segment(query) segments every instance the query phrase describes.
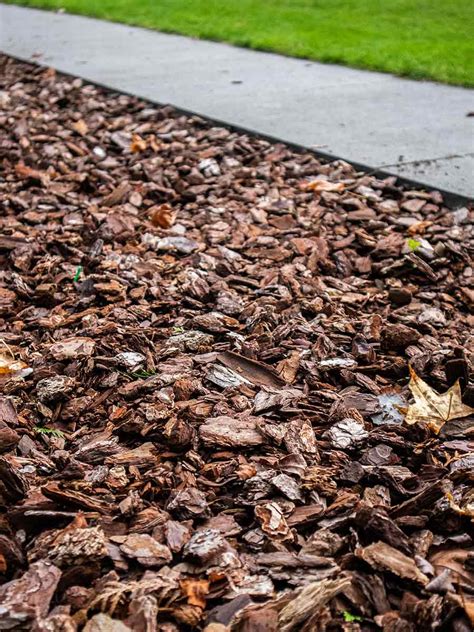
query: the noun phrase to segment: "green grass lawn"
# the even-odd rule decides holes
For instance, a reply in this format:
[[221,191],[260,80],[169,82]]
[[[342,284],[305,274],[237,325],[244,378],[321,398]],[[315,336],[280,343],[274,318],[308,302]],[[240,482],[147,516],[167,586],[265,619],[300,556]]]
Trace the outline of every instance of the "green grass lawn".
[[68,11],[207,39],[226,41],[237,45],[283,53],[288,55],[390,72],[419,79],[423,78],[474,87],[474,0],[12,0],[5,0],[10,3],[53,9],[63,8]]

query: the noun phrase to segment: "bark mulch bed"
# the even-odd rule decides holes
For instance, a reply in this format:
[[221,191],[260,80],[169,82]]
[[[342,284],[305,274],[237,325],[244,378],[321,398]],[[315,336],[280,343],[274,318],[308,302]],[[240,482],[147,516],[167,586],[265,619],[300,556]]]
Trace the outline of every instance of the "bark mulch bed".
[[473,367],[473,212],[446,208],[441,193],[402,189],[395,180],[358,173],[343,160],[324,165],[313,155],[213,126],[206,121],[98,88],[43,68],[1,57],[0,380],[0,629],[47,631],[171,631],[192,629],[253,631],[330,630],[399,632],[433,630],[469,631],[474,617],[474,556],[472,546],[474,443],[473,389],[468,376]]

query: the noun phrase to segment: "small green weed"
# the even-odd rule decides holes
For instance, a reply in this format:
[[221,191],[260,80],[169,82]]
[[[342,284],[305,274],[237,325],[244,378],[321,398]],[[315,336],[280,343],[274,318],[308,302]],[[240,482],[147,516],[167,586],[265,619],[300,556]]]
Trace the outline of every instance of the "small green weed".
[[407,244],[410,249],[412,252],[416,252],[420,247],[421,246],[421,242],[415,239],[411,238],[410,237],[407,241]]
[[46,435],[54,436],[55,437],[62,438],[65,436],[63,432],[61,430],[42,426],[34,426],[34,431],[39,434]]
[[147,378],[152,376],[156,374],[156,373],[157,372],[153,371],[140,370],[135,372],[131,373],[132,376],[136,378]]
[[360,615],[355,615],[347,611],[343,611],[343,617],[345,622],[361,622],[363,619]]
[[78,266],[76,270],[76,272],[73,279],[74,282],[78,282],[82,272],[83,268],[82,266]]

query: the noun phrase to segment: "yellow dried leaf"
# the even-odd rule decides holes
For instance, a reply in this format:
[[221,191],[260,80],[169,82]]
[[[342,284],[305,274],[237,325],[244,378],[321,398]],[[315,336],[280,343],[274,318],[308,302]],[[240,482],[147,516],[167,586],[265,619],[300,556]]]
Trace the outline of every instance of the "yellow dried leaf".
[[[462,502],[456,502],[456,501],[452,493],[448,491],[445,496],[449,503],[452,510],[459,515],[470,517],[472,519],[474,519],[474,493],[468,494],[462,500]],[[472,498],[469,497],[472,496]]]
[[409,235],[419,235],[424,234],[427,228],[433,224],[433,222],[431,221],[425,220],[427,221],[423,221],[417,222],[408,227],[407,231]]
[[166,229],[170,228],[174,224],[176,217],[176,213],[168,204],[164,203],[164,204],[154,206],[149,209],[150,217],[152,223],[156,226]]
[[73,123],[72,127],[79,135],[84,136],[88,133],[89,129],[86,123],[83,119],[79,119],[79,120]]
[[137,134],[133,134],[130,146],[130,149],[132,153],[138,153],[146,150],[147,146],[147,142],[141,137]]
[[405,419],[406,423],[411,424],[422,422],[428,425],[437,435],[445,423],[454,419],[461,418],[474,414],[474,409],[462,403],[460,385],[458,380],[450,389],[444,393],[440,394],[435,391],[417,375],[415,371],[410,366],[410,373],[411,379],[409,385],[410,390],[413,395],[415,402],[408,407]]
[[247,480],[252,477],[256,475],[257,471],[254,465],[249,463],[242,463],[236,471],[236,474],[240,480]]
[[0,374],[8,377],[17,376],[22,376],[27,374],[30,372],[26,364],[20,360],[16,360],[13,356],[8,353],[0,352]]
[[56,76],[56,70],[53,68],[50,67],[45,69],[42,75],[43,79],[47,79],[54,80]]
[[312,181],[308,182],[303,185],[303,188],[308,191],[321,192],[325,191],[330,192],[340,192],[344,191],[345,187],[344,183],[341,182],[337,183],[332,182],[319,178]]
[[206,605],[206,596],[209,591],[209,581],[202,579],[196,579],[189,578],[181,580],[180,584],[183,593],[187,598],[188,605],[197,606],[204,609]]

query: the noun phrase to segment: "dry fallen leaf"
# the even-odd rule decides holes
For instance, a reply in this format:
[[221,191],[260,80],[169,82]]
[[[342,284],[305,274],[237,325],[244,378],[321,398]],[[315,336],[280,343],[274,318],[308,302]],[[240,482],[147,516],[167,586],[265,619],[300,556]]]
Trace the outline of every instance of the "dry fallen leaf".
[[304,183],[303,187],[306,191],[323,192],[323,191],[330,192],[342,192],[345,187],[344,183],[340,182],[336,183],[326,180],[318,178],[309,182]]
[[43,73],[43,78],[46,80],[55,80],[56,78],[56,71],[54,68],[50,67],[49,67],[45,69]]
[[25,363],[20,360],[16,360],[13,355],[8,352],[3,352],[3,350],[0,354],[0,379],[5,378],[9,379],[11,377],[24,377],[32,372]]
[[181,588],[187,599],[188,604],[191,605],[200,607],[204,609],[206,605],[206,598],[205,598],[209,591],[209,581],[202,579],[197,579],[187,578],[180,581]]
[[72,127],[79,135],[84,136],[88,133],[89,129],[86,123],[83,119],[79,119],[79,120],[73,123]]
[[415,400],[416,401],[407,408],[405,420],[409,425],[419,422],[423,422],[427,424],[430,429],[437,434],[446,422],[474,414],[474,409],[462,403],[460,385],[458,380],[446,393],[439,394],[435,391],[415,373],[415,372],[410,366],[410,372],[411,378],[409,386]]
[[433,222],[429,221],[421,221],[415,223],[409,227],[408,227],[407,231],[409,235],[419,235],[424,234],[426,230]]
[[138,153],[146,150],[147,146],[147,142],[141,137],[137,134],[133,134],[130,146],[130,149],[132,153]]
[[445,496],[449,503],[452,510],[456,512],[459,515],[467,516],[474,520],[474,494],[472,490],[466,494],[466,497],[462,499],[462,502],[457,502],[452,493],[449,490],[445,495]]
[[176,212],[171,208],[169,204],[164,203],[164,204],[154,206],[150,208],[150,218],[153,225],[158,226],[165,229],[170,228],[174,223],[176,216]]

